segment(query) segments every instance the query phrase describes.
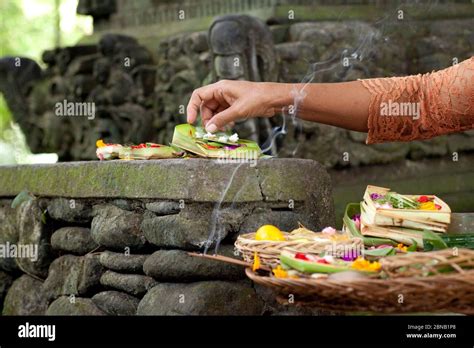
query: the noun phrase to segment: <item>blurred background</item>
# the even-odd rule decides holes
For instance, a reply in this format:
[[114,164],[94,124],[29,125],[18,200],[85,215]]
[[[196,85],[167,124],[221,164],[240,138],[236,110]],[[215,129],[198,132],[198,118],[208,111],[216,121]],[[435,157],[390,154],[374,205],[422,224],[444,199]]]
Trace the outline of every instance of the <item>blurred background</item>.
[[[76,15],[78,0],[6,0],[0,2],[0,57],[10,56],[19,57],[26,57],[34,60],[43,68],[47,67],[41,59],[42,53],[46,50],[54,47],[74,45],[82,38],[87,35],[91,35],[93,31],[93,18],[89,16]],[[23,134],[19,126],[15,123],[2,91],[0,89],[0,164],[25,163],[35,161],[32,157]],[[6,85],[3,90],[9,88],[4,72],[1,76]]]
[[[197,87],[222,79],[292,82],[337,82],[373,77],[410,75],[446,68],[474,55],[474,5],[471,0],[449,1],[414,1],[352,0],[320,1],[298,0],[141,0],[1,0],[0,8],[0,164],[14,164],[95,159],[96,139],[119,143],[170,142],[175,124],[186,122],[185,107],[192,91]],[[364,134],[288,118],[255,119],[236,126],[240,136],[255,139],[274,156],[310,158],[321,162],[330,172],[333,182],[337,216],[341,216],[346,202],[360,200],[367,183],[386,186],[405,193],[434,193],[445,199],[455,211],[474,211],[474,131],[438,137],[428,141],[366,145]],[[55,104],[64,101],[78,103],[95,103],[95,117],[58,117],[55,113]]]

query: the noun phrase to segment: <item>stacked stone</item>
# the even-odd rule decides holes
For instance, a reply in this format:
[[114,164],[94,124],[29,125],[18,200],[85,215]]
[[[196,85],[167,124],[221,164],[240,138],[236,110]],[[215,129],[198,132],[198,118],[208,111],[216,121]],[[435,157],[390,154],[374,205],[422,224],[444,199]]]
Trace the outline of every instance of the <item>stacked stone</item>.
[[[31,91],[25,92],[25,100],[20,102],[12,95],[8,100],[17,121],[27,135],[28,144],[33,152],[56,152],[62,160],[95,159],[95,143],[97,139],[119,143],[139,143],[149,141],[166,144],[170,141],[175,125],[186,121],[185,107],[192,91],[203,84],[210,72],[210,55],[207,42],[207,33],[203,31],[178,36],[161,41],[154,55],[132,37],[118,34],[105,34],[96,45],[80,45],[45,51],[42,58],[47,67],[42,73],[36,62],[30,61],[39,72],[29,73],[26,58],[22,66],[31,81]],[[58,103],[94,103],[95,115],[63,115],[58,112]],[[15,75],[19,69],[13,69],[4,77],[26,84],[28,80]],[[5,66],[9,69],[12,64],[5,61]],[[0,90],[9,91],[6,84]]]
[[[31,199],[21,204],[17,210],[10,207],[11,201],[2,201],[1,212],[4,221],[0,235],[3,243],[19,244],[38,243],[40,250],[48,249],[48,254],[40,255],[36,263],[24,258],[12,259],[2,257],[0,276],[0,300],[5,299],[3,315],[36,315],[40,314],[61,315],[132,315],[136,313],[140,301],[149,290],[156,287],[144,300],[140,310],[140,314],[203,314],[210,309],[204,301],[197,301],[196,297],[214,301],[212,294],[223,292],[228,296],[215,303],[215,314],[226,308],[235,312],[240,307],[247,314],[257,314],[248,310],[262,303],[254,295],[256,305],[249,307],[240,301],[247,301],[253,291],[248,284],[227,282],[243,279],[241,267],[208,260],[192,258],[182,249],[160,250],[150,254],[155,249],[146,241],[145,234],[154,234],[151,229],[159,222],[150,222],[148,228],[141,226],[146,218],[161,217],[180,214],[174,202],[148,202],[120,200],[108,202],[99,202],[58,198],[50,201]],[[202,241],[183,236],[169,243],[159,242],[163,246],[185,248]],[[48,223],[43,225],[40,207],[47,205]],[[232,248],[227,245],[222,247],[226,255],[232,255]],[[65,225],[52,232],[50,227]],[[182,306],[175,300],[180,298],[184,301]],[[235,307],[223,306],[230,301]],[[12,281],[22,271],[26,273]],[[159,295],[166,290],[166,296]],[[185,284],[165,284],[171,282]]]
[[158,135],[157,142],[162,143],[167,143],[171,138],[176,124],[186,122],[186,107],[193,90],[209,82],[210,78],[211,59],[208,44],[206,31],[187,33],[168,38],[161,41],[156,52],[156,70],[155,105],[154,107],[155,115],[160,115],[153,120],[155,128],[160,130]]
[[[284,230],[293,230],[300,223],[315,230],[334,224],[329,178],[323,168],[312,161],[266,160],[253,167],[232,164],[226,165],[204,160],[177,160],[153,162],[111,162],[107,167],[99,162],[61,164],[51,167],[24,167],[21,176],[2,168],[2,187],[12,189],[25,186],[23,179],[35,178],[29,187],[36,192],[63,197],[55,198],[39,197],[23,192],[13,199],[0,200],[0,245],[38,245],[36,261],[26,257],[0,258],[0,299],[4,315],[253,315],[287,312],[273,302],[273,295],[256,287],[246,278],[242,266],[191,256],[188,252],[208,252],[238,258],[232,245],[239,234],[254,231],[263,224],[274,224]],[[76,191],[58,184],[62,178],[85,177],[89,183],[98,183],[98,188],[87,185]],[[143,186],[152,176],[159,188],[152,193]],[[232,167],[239,172],[229,184],[229,171]],[[126,196],[144,198],[113,198],[119,192]],[[75,191],[81,198],[67,198]],[[299,176],[301,169],[312,175]],[[161,178],[176,178],[165,183]],[[57,178],[51,181],[53,171]],[[140,174],[137,182],[131,180]]]
[[[48,248],[48,254],[40,255],[37,263],[24,259],[2,259],[2,268],[10,272],[0,271],[0,299],[5,298],[3,315],[132,315],[136,314],[153,315],[190,314],[261,314],[264,305],[247,281],[240,266],[189,256],[187,250],[199,250],[198,246],[207,241],[207,226],[200,221],[193,227],[191,223],[182,225],[183,230],[173,231],[171,223],[180,226],[179,205],[173,201],[152,202],[117,200],[106,202],[58,198],[46,201],[35,199],[22,203],[17,212],[8,205],[12,202],[2,201],[1,213],[7,218],[1,233],[2,241],[14,244],[39,243],[40,251]],[[220,247],[218,252],[228,256],[234,256],[232,246],[227,244]],[[41,220],[42,206],[47,205],[48,223],[44,224]],[[16,230],[18,225],[23,233],[17,238],[10,230]],[[50,227],[65,225],[52,232]],[[21,271],[26,273],[12,281]],[[14,220],[19,215],[19,226]],[[26,234],[27,230],[37,232]]]
[[[153,92],[155,85],[156,67],[153,63],[151,53],[131,37],[115,34],[107,34],[102,37],[97,45],[81,45],[45,51],[42,59],[47,65],[47,69],[43,72],[44,78],[36,82],[28,98],[29,112],[28,119],[17,119],[28,136],[29,147],[35,152],[56,152],[62,160],[75,159],[92,159],[95,155],[94,145],[96,140],[102,138],[110,142],[135,143],[153,140],[152,121]],[[58,104],[77,105],[84,103],[94,104],[94,114],[65,114],[58,111]],[[37,127],[30,127],[33,119]]]

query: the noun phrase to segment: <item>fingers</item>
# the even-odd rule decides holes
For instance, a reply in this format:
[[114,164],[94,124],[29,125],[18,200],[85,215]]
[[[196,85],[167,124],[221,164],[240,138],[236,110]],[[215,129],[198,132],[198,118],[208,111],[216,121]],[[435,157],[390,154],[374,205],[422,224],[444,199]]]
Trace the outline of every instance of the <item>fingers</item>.
[[192,94],[187,106],[187,122],[191,124],[192,124],[196,121],[198,114],[198,112],[202,102],[202,100],[197,91],[196,89]]
[[204,127],[207,123],[213,116],[215,112],[210,108],[205,105],[202,105],[201,112],[201,116],[202,124]]
[[187,122],[193,124],[196,120],[202,104],[207,101],[211,101],[213,98],[213,93],[212,89],[215,89],[214,85],[208,85],[210,86],[205,86],[197,89],[193,92],[187,106]]
[[201,116],[204,124],[214,115],[219,108],[225,108],[229,106],[224,96],[224,93],[222,89],[222,84],[216,83],[199,88],[194,91],[187,106],[187,122],[191,124],[195,122],[198,116],[199,112],[201,112]]
[[233,103],[233,105],[218,113],[211,118],[206,125],[206,131],[213,133],[220,129],[224,128],[226,125],[238,119],[239,117],[238,108]]

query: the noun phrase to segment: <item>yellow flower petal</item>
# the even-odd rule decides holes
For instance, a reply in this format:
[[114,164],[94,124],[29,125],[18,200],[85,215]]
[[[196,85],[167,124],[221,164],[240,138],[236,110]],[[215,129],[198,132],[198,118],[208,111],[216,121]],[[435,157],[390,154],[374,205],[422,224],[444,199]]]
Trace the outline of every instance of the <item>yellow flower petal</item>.
[[437,210],[434,202],[430,201],[429,202],[425,202],[420,204],[420,209],[423,210]]
[[254,261],[252,269],[254,271],[258,270],[261,266],[260,259],[256,251],[254,254]]
[[404,245],[401,243],[397,245],[397,249],[398,249],[404,252],[407,252],[408,247]]
[[288,273],[279,265],[274,269],[272,271],[273,273],[276,278],[286,278],[288,277]]
[[96,141],[96,147],[99,148],[107,146],[103,141],[104,140],[100,139]]
[[359,257],[352,263],[351,267],[354,269],[361,271],[376,271],[380,270],[381,266],[381,265],[378,261],[371,262],[361,257]]

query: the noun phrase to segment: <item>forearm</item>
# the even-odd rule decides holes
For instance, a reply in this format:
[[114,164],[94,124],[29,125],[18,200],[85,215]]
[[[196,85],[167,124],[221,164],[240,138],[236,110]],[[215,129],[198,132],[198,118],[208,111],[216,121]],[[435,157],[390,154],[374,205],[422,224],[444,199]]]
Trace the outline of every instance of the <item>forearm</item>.
[[291,84],[268,83],[268,89],[272,99],[270,102],[276,112],[281,112],[281,108],[293,108],[295,105],[295,96],[305,96],[297,105],[296,115],[302,119],[340,127],[352,130],[367,132],[367,123],[370,98],[370,93],[362,85],[359,81],[351,81],[353,82],[333,83]]

